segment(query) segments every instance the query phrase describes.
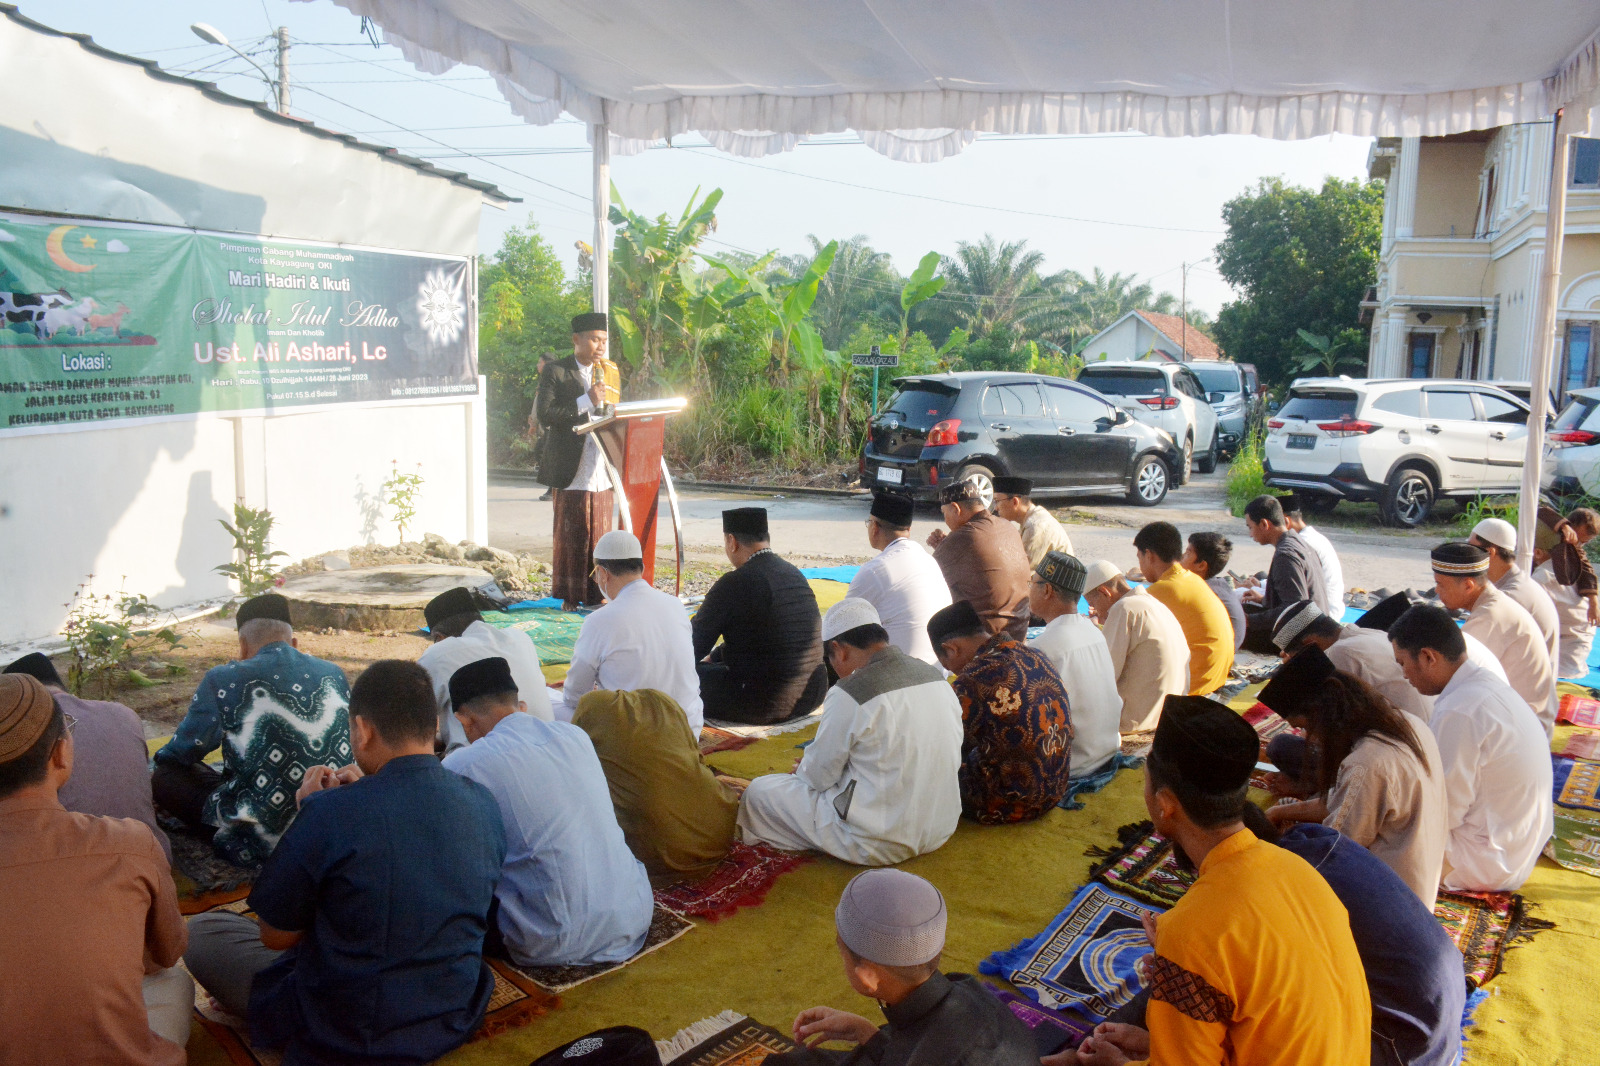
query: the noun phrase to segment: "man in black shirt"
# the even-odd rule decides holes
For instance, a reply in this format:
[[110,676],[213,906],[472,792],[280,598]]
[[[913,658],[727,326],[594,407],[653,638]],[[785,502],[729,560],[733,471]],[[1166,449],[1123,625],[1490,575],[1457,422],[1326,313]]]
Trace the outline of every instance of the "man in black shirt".
[[814,592],[798,569],[771,551],[766,508],[750,507],[723,511],[725,552],[735,568],[715,582],[691,623],[705,717],[754,724],[772,724],[815,711],[826,695],[827,681],[820,636],[821,618]]
[[1244,516],[1252,539],[1257,543],[1275,548],[1264,586],[1258,589],[1248,589],[1241,595],[1246,619],[1245,650],[1276,656],[1278,650],[1271,640],[1274,623],[1284,609],[1300,601],[1311,600],[1325,613],[1329,610],[1320,560],[1312,547],[1287,525],[1281,505],[1276,497],[1263,494],[1246,505]]

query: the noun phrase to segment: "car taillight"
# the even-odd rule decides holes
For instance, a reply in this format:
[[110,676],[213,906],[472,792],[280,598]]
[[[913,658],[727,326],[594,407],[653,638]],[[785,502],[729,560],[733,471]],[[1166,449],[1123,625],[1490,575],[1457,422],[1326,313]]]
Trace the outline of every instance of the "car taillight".
[[957,444],[957,433],[961,424],[961,419],[946,419],[935,424],[928,432],[925,442],[926,447],[948,446]]
[[1162,410],[1168,410],[1178,407],[1178,399],[1170,397],[1160,397],[1140,398],[1139,402],[1144,405],[1153,409]]
[[1580,446],[1593,444],[1600,440],[1600,434],[1583,430],[1550,431],[1547,435],[1547,441],[1563,446]]
[[1268,428],[1273,430],[1282,429],[1286,423],[1280,419],[1272,419],[1267,422]]
[[1354,418],[1346,417],[1334,422],[1317,423],[1317,428],[1335,438],[1343,438],[1360,436],[1370,434],[1383,427],[1379,424]]

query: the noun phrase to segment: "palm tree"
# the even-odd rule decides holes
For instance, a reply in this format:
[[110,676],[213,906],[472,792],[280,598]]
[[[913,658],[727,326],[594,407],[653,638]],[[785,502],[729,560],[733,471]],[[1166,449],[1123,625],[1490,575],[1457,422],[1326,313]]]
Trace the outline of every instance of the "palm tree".
[[1180,302],[1169,292],[1156,293],[1149,282],[1138,282],[1134,274],[1109,273],[1095,267],[1092,277],[1084,280],[1073,294],[1069,303],[1070,337],[1065,346],[1070,350],[1076,342],[1093,336],[1108,327],[1130,311],[1141,310],[1164,314],[1177,314]]
[[[855,328],[864,320],[876,320],[887,327],[899,319],[898,298],[903,281],[893,268],[888,254],[872,248],[866,235],[860,234],[837,242],[837,251],[832,267],[822,279],[810,316],[830,351],[842,348]],[[815,234],[807,236],[812,253],[778,257],[770,276],[777,283],[792,282],[802,276],[826,246]]]
[[950,281],[944,293],[953,298],[949,305],[958,324],[976,339],[998,328],[1020,333],[1034,333],[1060,311],[1064,296],[1074,288],[1079,279],[1070,270],[1051,275],[1040,275],[1044,252],[1027,248],[1027,240],[1000,242],[990,233],[977,243],[959,241],[956,256],[944,258],[942,270]]

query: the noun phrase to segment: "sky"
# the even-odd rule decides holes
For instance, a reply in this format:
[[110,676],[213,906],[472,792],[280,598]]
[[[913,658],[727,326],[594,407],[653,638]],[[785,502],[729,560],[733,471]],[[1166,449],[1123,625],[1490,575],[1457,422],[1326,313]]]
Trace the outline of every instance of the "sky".
[[[1209,258],[1222,234],[1222,206],[1266,176],[1317,188],[1327,176],[1363,179],[1370,139],[1337,135],[1290,143],[1240,136],[1177,139],[1122,135],[1047,138],[981,136],[962,153],[936,164],[896,163],[843,136],[757,160],[727,156],[690,134],[681,144],[613,160],[612,179],[628,206],[642,214],[680,213],[694,192],[722,188],[715,248],[787,254],[809,250],[808,234],[825,241],[862,234],[907,274],[929,250],[952,255],[960,242],[1023,240],[1044,253],[1046,270],[1122,272],[1178,296],[1186,274],[1188,304],[1212,315],[1233,295]],[[22,14],[59,30],[88,33],[107,48],[158,61],[167,69],[207,80],[240,97],[269,100],[267,85],[246,61],[193,35],[190,23],[207,22],[271,71],[276,57],[266,36],[280,25],[289,28],[291,113],[493,183],[525,202],[483,212],[481,251],[492,254],[507,227],[533,220],[572,270],[578,240],[592,241],[591,164],[584,125],[566,115],[552,126],[530,126],[514,116],[484,72],[464,65],[436,77],[420,73],[389,46],[374,47],[362,36],[359,19],[328,0],[160,0],[18,0]]]

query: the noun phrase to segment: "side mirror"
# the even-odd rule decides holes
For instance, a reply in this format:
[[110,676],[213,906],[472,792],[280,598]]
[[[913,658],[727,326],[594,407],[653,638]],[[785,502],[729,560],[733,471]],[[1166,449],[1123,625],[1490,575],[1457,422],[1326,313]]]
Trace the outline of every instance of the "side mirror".
[[1126,424],[1131,420],[1129,414],[1125,410],[1117,409],[1113,419],[1113,425],[1122,425]]
[[1213,404],[1223,402],[1226,398],[1226,393],[1219,391],[1213,391],[1208,393],[1208,401]]

